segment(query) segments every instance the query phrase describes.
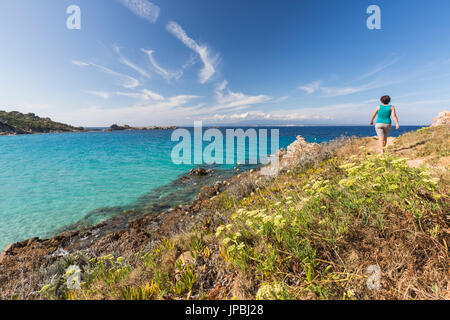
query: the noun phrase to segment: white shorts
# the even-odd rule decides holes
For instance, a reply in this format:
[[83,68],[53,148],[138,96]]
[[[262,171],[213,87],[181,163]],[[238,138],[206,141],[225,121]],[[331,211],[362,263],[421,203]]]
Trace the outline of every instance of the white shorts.
[[391,130],[391,124],[379,123],[378,122],[375,126],[375,129],[378,137],[387,137],[389,134]]

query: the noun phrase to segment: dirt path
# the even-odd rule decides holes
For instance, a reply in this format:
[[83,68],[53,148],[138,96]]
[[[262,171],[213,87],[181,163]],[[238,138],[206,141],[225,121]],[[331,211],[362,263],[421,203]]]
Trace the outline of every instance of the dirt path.
[[[374,152],[379,153],[380,151],[379,146],[378,137],[372,137],[370,142],[367,144],[366,148],[371,151]],[[387,147],[394,145],[396,138],[392,137],[389,137],[388,136],[386,148]]]

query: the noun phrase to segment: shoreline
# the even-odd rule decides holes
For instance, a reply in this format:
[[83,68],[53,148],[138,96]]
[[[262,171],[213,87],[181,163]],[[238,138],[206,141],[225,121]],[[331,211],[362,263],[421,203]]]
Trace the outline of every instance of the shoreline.
[[18,136],[41,135],[52,134],[75,133],[79,133],[98,132],[111,133],[109,132],[131,131],[129,132],[138,131],[147,131],[166,130],[168,131],[177,129],[179,127],[173,126],[169,126],[171,127],[147,127],[137,128],[118,130],[108,130],[108,128],[104,129],[93,129],[85,128],[85,130],[73,131],[65,131],[43,132],[37,132],[15,133],[10,133],[0,132],[0,137],[5,136]]
[[[5,247],[0,254],[0,266],[4,259],[16,249],[33,251],[38,246],[46,252],[45,257],[54,257],[62,255],[52,255],[58,251],[65,252],[63,256],[71,252],[83,250],[89,250],[96,246],[104,247],[104,243],[116,238],[117,235],[131,232],[136,228],[144,228],[150,226],[157,233],[162,232],[167,234],[179,229],[178,223],[184,224],[189,218],[193,218],[212,200],[218,195],[233,188],[232,194],[244,192],[253,187],[253,181],[263,178],[271,180],[272,177],[264,176],[260,171],[267,166],[262,166],[257,169],[251,169],[247,171],[238,172],[234,175],[225,179],[219,179],[211,186],[206,185],[202,187],[193,200],[183,204],[172,207],[160,213],[141,215],[141,211],[134,209],[126,210],[119,215],[94,225],[78,229],[64,231],[46,239],[35,237],[12,243]],[[307,142],[302,136],[297,136],[297,139],[286,148],[280,148],[276,153],[280,158],[280,172],[297,163],[299,151],[303,152],[314,153],[320,149],[320,144]],[[183,174],[178,180],[183,178]]]
[[[93,258],[109,256],[132,259],[140,252],[151,252],[167,241],[175,241],[180,238],[188,239],[193,232],[201,232],[202,228],[212,228],[213,233],[218,224],[224,223],[223,211],[215,211],[229,208],[232,214],[234,206],[227,203],[233,199],[253,199],[253,193],[262,188],[270,188],[275,179],[302,172],[298,177],[302,177],[310,165],[314,167],[330,162],[325,160],[343,155],[352,150],[358,153],[363,147],[372,156],[377,153],[373,146],[377,139],[373,137],[356,138],[356,137],[338,138],[322,144],[309,143],[300,136],[285,149],[280,149],[277,153],[280,157],[280,170],[276,176],[265,176],[261,174],[261,169],[247,171],[209,186],[202,187],[195,199],[187,204],[174,207],[159,214],[139,217],[135,210],[130,210],[121,215],[90,227],[74,231],[67,231],[48,239],[33,238],[8,245],[0,255],[0,266],[3,270],[0,274],[0,285],[3,297],[11,296],[23,286],[24,278],[27,288],[25,297],[32,299],[41,297],[39,290],[43,284],[51,282],[56,267],[68,259],[76,259],[82,266]],[[406,149],[401,146],[411,138],[403,138],[400,146],[392,146],[391,152],[402,154]],[[219,260],[219,248],[213,243],[211,249]],[[419,130],[406,137],[414,137],[430,130]],[[176,248],[176,256],[182,255],[186,247]],[[212,272],[215,267],[211,266],[207,269]]]
[[[6,249],[17,244],[20,246],[25,242],[35,239],[41,241],[45,241],[59,236],[65,233],[79,232],[85,230],[103,228],[109,232],[116,232],[126,229],[126,224],[134,221],[129,219],[137,219],[144,218],[149,215],[159,215],[175,211],[181,209],[185,210],[193,206],[196,199],[201,196],[202,189],[209,186],[205,184],[191,201],[173,206],[172,204],[167,210],[159,211],[154,211],[142,214],[142,209],[134,207],[131,204],[129,209],[122,209],[120,214],[116,215],[101,222],[86,226],[70,228],[72,226],[80,224],[87,217],[96,212],[101,212],[104,208],[111,209],[116,207],[102,207],[94,210],[85,217],[72,224],[66,225],[47,233],[50,237],[34,237],[11,243],[0,249],[0,254],[5,253]],[[242,165],[236,164],[233,169],[223,170],[230,172],[234,172],[233,176],[221,179],[221,176],[216,177],[215,184],[227,185],[230,181],[237,182],[233,179],[244,174],[257,172],[258,173],[266,166],[260,165],[256,168],[242,170]],[[281,148],[276,152],[281,158],[285,156],[286,150],[295,145],[299,139],[307,145],[317,146],[321,145],[314,142],[309,143],[301,136],[297,136],[297,139],[290,144],[287,148]],[[159,187],[169,186],[190,176],[188,171],[169,183]],[[355,137],[358,138],[365,138],[378,139],[377,136],[369,136],[365,137]],[[60,133],[83,133],[88,131],[82,132],[57,132]],[[100,130],[93,130],[107,133],[112,131]],[[150,194],[153,190],[141,195],[144,196]],[[32,133],[35,134],[52,134],[50,133]],[[204,177],[199,176],[198,179],[204,179]],[[332,141],[340,138],[336,138],[330,141]],[[289,161],[292,161],[292,155]],[[286,167],[286,159],[284,165]],[[353,138],[351,137],[343,137],[346,138]],[[158,203],[151,203],[156,205]]]
[[[45,245],[48,243],[53,245],[60,242],[66,246],[78,250],[88,249],[92,242],[115,233],[126,231],[130,226],[137,225],[142,225],[142,223],[149,223],[163,227],[162,224],[167,219],[172,220],[174,217],[179,216],[198,213],[206,203],[222,192],[228,187],[238,187],[245,180],[249,179],[256,180],[255,176],[260,176],[261,169],[266,166],[261,166],[256,169],[250,169],[246,171],[240,171],[239,164],[229,171],[236,172],[233,176],[223,179],[217,176],[217,180],[212,186],[204,185],[192,200],[187,203],[173,206],[166,210],[155,214],[150,213],[142,216],[140,211],[134,208],[127,210],[116,216],[94,225],[78,229],[68,230],[58,233],[48,238],[42,239],[38,237],[34,237],[9,244],[0,253],[0,265],[6,255],[16,248],[23,248],[33,244],[39,243]],[[300,136],[296,140],[287,147],[287,149],[281,148],[276,152],[283,159],[286,155],[286,150],[295,145],[300,140],[303,145],[318,147],[318,143],[309,143]],[[184,178],[190,174],[187,172],[171,183],[173,183]],[[293,160],[285,160],[282,166],[286,166],[288,162]],[[74,243],[80,239],[84,240],[79,243]],[[71,239],[69,244],[67,244],[67,238]],[[205,177],[197,177],[202,180]]]

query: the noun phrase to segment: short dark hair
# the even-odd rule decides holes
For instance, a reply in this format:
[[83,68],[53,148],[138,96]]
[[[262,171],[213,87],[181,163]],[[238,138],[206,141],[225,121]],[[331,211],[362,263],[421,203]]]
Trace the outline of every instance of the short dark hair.
[[391,100],[390,96],[386,95],[382,97],[381,97],[380,101],[384,104],[386,105],[390,103]]

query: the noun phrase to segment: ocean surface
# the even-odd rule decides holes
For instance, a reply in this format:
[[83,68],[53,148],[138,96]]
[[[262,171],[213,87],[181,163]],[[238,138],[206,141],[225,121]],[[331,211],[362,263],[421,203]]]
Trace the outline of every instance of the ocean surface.
[[[154,131],[128,131],[72,133],[10,136],[0,136],[0,250],[10,243],[34,237],[49,237],[63,230],[78,228],[95,224],[120,214],[128,209],[141,209],[145,212],[158,213],[171,207],[191,201],[202,186],[236,174],[233,165],[213,165],[214,175],[188,184],[180,183],[178,179],[199,165],[176,165],[171,160],[172,149],[179,141],[171,141],[172,131],[156,130]],[[326,126],[306,127],[280,127],[279,147],[286,147],[295,140],[297,135],[301,135],[309,142],[323,142],[342,136],[375,136],[374,128],[369,126],[333,127]],[[393,137],[406,132],[420,128],[415,126],[406,126],[392,132]],[[243,166],[244,171],[252,166]],[[204,142],[204,148],[210,142]]]

